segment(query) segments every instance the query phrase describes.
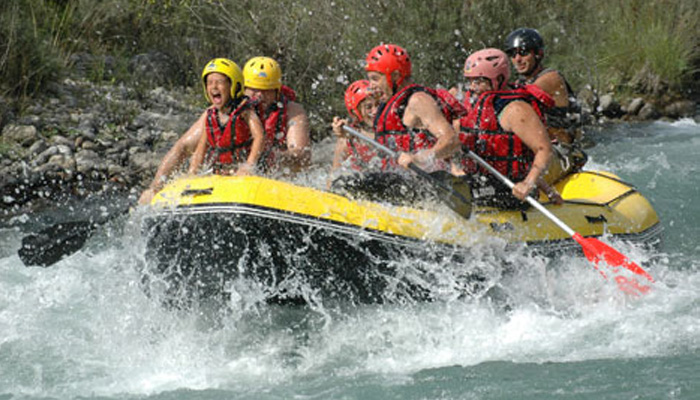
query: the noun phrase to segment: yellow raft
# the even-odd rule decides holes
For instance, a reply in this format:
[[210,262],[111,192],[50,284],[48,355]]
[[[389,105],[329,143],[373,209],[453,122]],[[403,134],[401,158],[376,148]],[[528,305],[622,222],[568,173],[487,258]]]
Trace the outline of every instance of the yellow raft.
[[[239,177],[210,175],[176,180],[159,192],[152,203],[156,211],[145,220],[144,231],[147,238],[147,257],[157,273],[170,278],[172,293],[193,292],[207,296],[218,295],[231,290],[231,282],[245,278],[261,283],[268,298],[296,298],[300,287],[317,287],[330,296],[350,297],[359,301],[382,301],[393,296],[430,297],[429,289],[413,282],[391,281],[402,274],[394,260],[412,258],[449,264],[464,262],[471,246],[497,237],[513,245],[526,244],[542,251],[565,251],[579,247],[568,235],[533,207],[523,210],[503,210],[488,208],[475,208],[469,220],[458,216],[443,205],[436,205],[430,209],[407,207],[353,199],[325,191],[255,176]],[[658,217],[652,206],[635,188],[609,172],[585,171],[570,175],[555,185],[565,201],[562,205],[547,204],[545,197],[539,200],[556,216],[584,237],[610,235],[636,242],[653,243],[659,240],[661,229]]]

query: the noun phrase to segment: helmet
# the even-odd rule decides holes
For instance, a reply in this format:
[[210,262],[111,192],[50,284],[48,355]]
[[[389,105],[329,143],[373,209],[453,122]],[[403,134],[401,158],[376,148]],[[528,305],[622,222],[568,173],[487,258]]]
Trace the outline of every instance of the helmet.
[[396,86],[400,85],[407,78],[411,76],[412,66],[409,55],[402,47],[391,44],[383,44],[372,49],[368,54],[366,58],[366,71],[372,71],[384,74],[390,87],[393,87],[391,76],[392,72],[399,71],[399,77],[395,83]]
[[544,42],[541,36],[537,30],[530,28],[520,28],[513,31],[507,36],[504,47],[504,51],[509,54],[513,51],[519,49],[530,50],[534,50],[536,57],[540,58],[543,56],[544,48]]
[[[485,77],[491,80],[493,90],[500,90],[507,82],[510,76],[510,69],[507,56],[503,51],[493,48],[488,48],[476,52],[470,55],[466,60],[464,68],[464,76],[470,78]],[[498,78],[502,76],[502,81],[499,85]]]
[[369,81],[365,80],[359,80],[352,83],[346,90],[344,99],[346,107],[349,113],[354,116],[360,121],[362,121],[362,116],[358,109],[359,104],[367,98],[370,94],[368,91]]
[[234,100],[243,94],[243,76],[239,67],[236,63],[231,60],[223,58],[216,58],[209,61],[205,66],[202,72],[201,77],[203,84],[205,97],[210,102],[211,102],[206,89],[206,79],[207,75],[213,72],[222,73],[230,79],[231,83],[231,95]]
[[243,72],[246,87],[262,90],[280,89],[282,85],[281,76],[282,78],[282,72],[280,66],[274,59],[267,57],[254,57],[247,61],[244,67]]

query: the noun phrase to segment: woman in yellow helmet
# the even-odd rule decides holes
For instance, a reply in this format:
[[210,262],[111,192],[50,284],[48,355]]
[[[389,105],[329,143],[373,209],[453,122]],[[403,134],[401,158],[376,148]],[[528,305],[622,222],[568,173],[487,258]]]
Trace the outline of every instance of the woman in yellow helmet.
[[[217,58],[208,62],[202,72],[201,78],[205,97],[211,106],[204,111],[197,120],[173,146],[162,160],[154,178],[149,186],[142,194],[139,200],[139,204],[149,204],[155,193],[161,189],[170,174],[180,166],[188,157],[194,153],[205,131],[206,120],[210,109],[226,109],[230,108],[233,100],[241,97],[243,93],[243,82],[241,70],[233,61],[223,58]],[[212,86],[208,89],[207,80],[211,74]],[[217,79],[218,82],[214,82],[214,75],[225,79]],[[229,88],[215,87],[215,83]]]
[[283,170],[287,169],[291,172],[296,172],[307,165],[310,160],[310,138],[309,119],[302,105],[296,102],[296,94],[292,89],[282,84],[282,72],[280,66],[274,59],[267,57],[254,57],[247,61],[243,70],[245,95],[259,103],[258,112],[264,126],[267,145],[262,164],[267,166],[273,171],[278,168]]
[[265,139],[262,125],[253,103],[243,95],[243,77],[239,67],[233,61],[216,59],[210,62],[202,73],[205,95],[212,105],[206,112],[206,117],[203,122],[204,135],[200,135],[199,141],[190,163],[189,173],[196,173],[205,161],[213,166],[215,173],[245,175],[252,174],[264,150]]

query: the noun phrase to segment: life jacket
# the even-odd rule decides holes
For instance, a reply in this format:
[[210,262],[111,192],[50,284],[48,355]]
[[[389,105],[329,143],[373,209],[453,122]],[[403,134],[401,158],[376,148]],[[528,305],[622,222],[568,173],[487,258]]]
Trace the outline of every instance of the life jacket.
[[222,166],[236,164],[246,161],[253,141],[249,126],[241,116],[244,111],[254,107],[254,103],[250,102],[246,96],[232,104],[232,111],[225,126],[221,125],[219,117],[219,110],[215,108],[208,109],[206,118],[205,125],[209,147],[207,159],[214,163],[215,171],[220,170]]
[[[372,161],[377,160],[377,152],[372,146],[357,138],[348,138],[346,141],[346,154],[350,163],[350,167],[354,170],[359,171],[366,171],[371,165]],[[354,129],[360,129],[357,126],[351,125]]]
[[275,164],[277,159],[276,152],[287,150],[288,103],[296,100],[296,94],[294,90],[288,87],[283,85],[280,89],[279,97],[278,101],[271,104],[265,109],[261,106],[258,107],[258,113],[264,127],[266,147],[261,159],[263,166],[270,168]]
[[[380,143],[395,151],[414,153],[420,150],[432,148],[437,140],[430,132],[424,129],[410,129],[404,125],[403,118],[406,106],[410,97],[417,92],[426,92],[437,102],[438,106],[449,123],[466,114],[466,109],[445,89],[434,89],[414,84],[410,84],[396,93],[385,103],[381,104],[374,122],[375,139]],[[384,168],[390,165],[395,165],[395,161],[384,155]]]
[[[545,120],[543,109],[553,104],[552,98],[541,89],[533,85],[517,88],[519,89],[484,92],[475,100],[469,91],[465,95],[465,102],[474,102],[468,105],[470,112],[460,120],[460,128],[459,139],[464,150],[471,150],[497,169],[501,173],[516,182],[525,178],[534,159],[534,154],[515,133],[504,130],[500,124],[498,117],[502,110],[513,101],[524,101],[531,105],[544,124]],[[466,173],[488,175],[489,173],[469,158],[465,158],[460,162]]]
[[546,68],[530,78],[521,77],[516,82],[516,86],[521,86],[532,85],[538,78],[547,73],[554,72],[558,74],[564,82],[568,95],[569,105],[562,107],[557,107],[553,105],[545,110],[547,122],[547,126],[551,128],[563,129],[572,134],[580,127],[580,120],[581,108],[575,96],[572,88],[566,79],[557,70]]

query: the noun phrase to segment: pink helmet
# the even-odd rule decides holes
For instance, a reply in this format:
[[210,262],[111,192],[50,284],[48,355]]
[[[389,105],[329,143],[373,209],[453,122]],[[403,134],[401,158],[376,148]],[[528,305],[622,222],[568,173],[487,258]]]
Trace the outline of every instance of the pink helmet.
[[[372,49],[368,54],[366,58],[366,71],[372,71],[384,74],[387,78],[387,82],[390,87],[399,86],[407,78],[411,77],[412,71],[412,64],[409,56],[405,49],[397,45],[391,44],[382,44]],[[391,74],[395,71],[399,71],[399,77],[396,82],[392,82]]]
[[[491,82],[493,90],[500,90],[508,81],[510,74],[510,68],[507,56],[503,51],[493,48],[487,48],[473,53],[466,60],[464,68],[464,76],[468,78],[473,78],[484,77],[488,78]],[[498,78],[503,76],[501,83],[499,85]]]
[[369,81],[365,80],[359,80],[352,83],[346,90],[344,98],[346,107],[349,113],[354,116],[360,121],[362,121],[362,116],[358,109],[359,104],[367,98],[370,94],[368,91]]

